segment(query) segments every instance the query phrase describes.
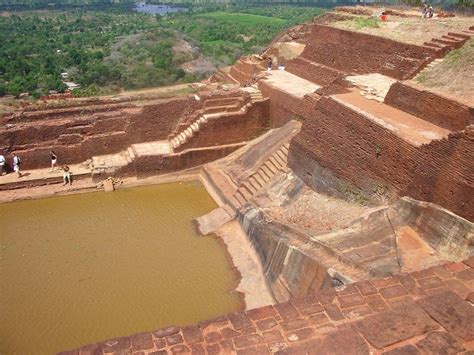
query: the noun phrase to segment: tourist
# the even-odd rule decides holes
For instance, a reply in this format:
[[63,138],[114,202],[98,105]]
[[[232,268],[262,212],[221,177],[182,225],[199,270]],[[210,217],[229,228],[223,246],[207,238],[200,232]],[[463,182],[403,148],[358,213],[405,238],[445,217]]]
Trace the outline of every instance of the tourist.
[[13,171],[17,173],[17,177],[20,178],[21,176],[20,167],[21,161],[20,157],[15,154],[13,156]]
[[272,58],[270,58],[268,63],[268,67],[267,71],[271,71],[272,69]]
[[427,16],[428,18],[432,18],[434,13],[434,10],[432,6],[429,6],[428,10],[427,11]]
[[53,151],[51,149],[50,153],[51,163],[51,171],[53,171],[55,169],[57,161],[57,154]]
[[5,158],[1,153],[0,155],[0,175],[2,176],[6,174],[4,167],[6,162]]
[[64,183],[63,186],[65,186],[67,184],[72,185],[71,173],[69,167],[66,165],[65,164],[62,168],[63,172],[63,179]]

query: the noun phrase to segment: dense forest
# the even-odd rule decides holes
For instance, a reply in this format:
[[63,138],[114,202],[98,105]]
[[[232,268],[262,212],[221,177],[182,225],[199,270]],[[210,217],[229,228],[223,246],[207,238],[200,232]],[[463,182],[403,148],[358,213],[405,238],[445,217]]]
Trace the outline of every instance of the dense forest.
[[209,63],[213,68],[231,64],[242,55],[258,52],[267,45],[278,32],[297,23],[305,21],[323,12],[320,8],[279,6],[257,7],[212,5],[161,16],[136,13],[125,7],[112,7],[106,10],[32,11],[11,12],[0,16],[0,95],[16,95],[26,92],[35,97],[46,95],[52,91],[64,92],[66,88],[65,81],[80,84],[81,88],[74,91],[76,95],[91,95],[115,92],[125,89],[136,89],[199,80],[208,72],[183,70],[183,64],[195,60]]

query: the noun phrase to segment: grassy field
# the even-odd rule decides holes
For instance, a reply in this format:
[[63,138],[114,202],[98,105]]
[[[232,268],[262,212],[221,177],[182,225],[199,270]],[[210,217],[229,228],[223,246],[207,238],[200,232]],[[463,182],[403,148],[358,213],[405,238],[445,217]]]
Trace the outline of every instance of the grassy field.
[[264,16],[249,14],[239,13],[214,12],[201,14],[200,13],[199,17],[206,17],[213,18],[220,21],[237,24],[245,26],[266,25],[281,25],[286,24],[285,20],[280,18]]

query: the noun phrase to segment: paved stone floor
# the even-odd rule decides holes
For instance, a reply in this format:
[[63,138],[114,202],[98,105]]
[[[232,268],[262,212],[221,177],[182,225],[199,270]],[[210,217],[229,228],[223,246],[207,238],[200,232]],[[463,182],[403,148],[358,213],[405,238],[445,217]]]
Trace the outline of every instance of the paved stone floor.
[[474,256],[461,263],[450,263],[415,272],[382,279],[364,281],[334,289],[326,289],[302,298],[271,306],[267,306],[243,312],[229,314],[191,326],[181,327],[175,326],[93,344],[61,354],[218,354],[362,354],[414,354],[429,353],[433,354],[472,353],[474,346]]
[[379,103],[373,100],[369,100],[360,94],[358,89],[351,89],[350,93],[339,94],[332,96],[338,102],[362,114],[371,120],[389,130],[402,139],[413,145],[418,146],[429,143],[433,140],[437,140],[448,136],[450,131],[435,125],[427,121],[383,103]]
[[[44,180],[58,178],[62,179],[63,173],[59,168],[55,168],[52,172],[50,168],[42,168],[44,169],[23,170],[21,171],[22,175],[19,179],[15,173],[10,173],[0,177],[0,185],[31,181],[40,180]],[[75,175],[79,175],[90,174],[90,168],[82,164],[70,164],[69,167],[71,172]]]
[[268,76],[265,80],[267,83],[278,88],[279,90],[284,91],[296,97],[303,98],[307,94],[315,93],[314,92],[321,87],[307,80],[283,70],[273,70],[268,72]]

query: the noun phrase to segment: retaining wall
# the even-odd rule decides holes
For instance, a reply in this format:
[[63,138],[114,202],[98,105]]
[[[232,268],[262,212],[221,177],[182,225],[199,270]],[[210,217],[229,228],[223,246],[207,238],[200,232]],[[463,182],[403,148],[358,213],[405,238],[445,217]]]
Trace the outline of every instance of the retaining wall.
[[[442,139],[420,147],[413,146],[393,134],[360,114],[338,103],[331,98],[323,97],[318,102],[317,108],[311,116],[306,118],[301,131],[291,142],[289,156],[289,166],[310,186],[316,189],[323,189],[331,193],[341,190],[341,185],[335,187],[333,182],[348,181],[348,189],[351,184],[369,194],[392,191],[399,195],[407,195],[419,200],[434,202],[469,220],[474,220],[474,203],[470,197],[474,194],[473,162],[474,148],[472,144],[474,132],[470,130],[451,134],[447,139]],[[322,181],[321,173],[331,177]]]
[[318,24],[314,24],[309,35],[304,39],[308,42],[301,56],[311,61],[345,72],[364,74],[377,72],[398,79],[405,79],[413,77],[428,61],[436,57],[435,49],[403,43],[371,35],[339,29]]
[[385,103],[422,118],[427,121],[446,129],[456,131],[465,129],[470,124],[474,124],[474,104],[469,106],[456,100],[427,90],[415,84],[406,82],[396,82],[390,88],[385,98]]

